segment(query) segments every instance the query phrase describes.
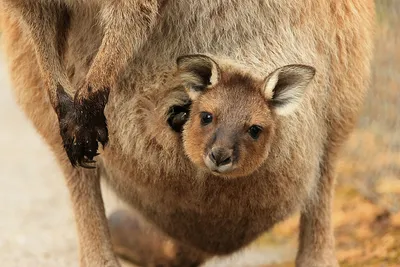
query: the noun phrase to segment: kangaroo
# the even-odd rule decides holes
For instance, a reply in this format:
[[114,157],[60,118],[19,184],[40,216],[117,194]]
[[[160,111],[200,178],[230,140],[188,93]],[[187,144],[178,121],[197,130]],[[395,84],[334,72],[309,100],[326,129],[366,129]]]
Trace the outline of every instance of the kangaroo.
[[[301,211],[299,245],[296,261],[297,267],[322,266],[338,266],[331,220],[331,207],[335,181],[334,166],[341,147],[354,127],[369,80],[375,10],[373,0],[312,1],[308,0],[283,1],[271,0],[238,2],[230,0],[214,1],[171,1],[163,1],[152,28],[146,32],[147,38],[127,60],[126,67],[119,72],[104,111],[110,138],[107,146],[97,158],[96,169],[74,168],[64,150],[57,115],[44,87],[48,82],[35,67],[40,61],[31,31],[22,21],[25,14],[16,15],[8,9],[2,14],[3,40],[8,58],[10,73],[17,102],[50,147],[65,176],[71,197],[79,237],[81,266],[119,266],[112,244],[100,188],[100,177],[104,178],[116,193],[149,221],[186,255],[181,264],[172,259],[165,266],[198,266],[214,255],[226,255],[243,248],[264,232],[297,210]],[[56,40],[61,62],[71,86],[72,93],[79,92],[78,86],[94,66],[87,61],[97,56],[107,33],[97,16],[103,7],[92,5],[90,11],[65,4],[55,16],[59,22],[69,18],[68,25],[60,23],[53,27],[65,36]],[[60,112],[68,118],[75,107],[68,90],[56,89],[55,96],[61,104]]]

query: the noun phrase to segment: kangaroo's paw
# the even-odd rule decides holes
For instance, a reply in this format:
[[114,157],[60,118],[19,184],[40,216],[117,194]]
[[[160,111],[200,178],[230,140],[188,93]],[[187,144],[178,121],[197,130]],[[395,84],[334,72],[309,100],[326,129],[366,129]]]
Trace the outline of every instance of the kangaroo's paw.
[[57,111],[59,119],[61,137],[62,137],[64,148],[72,165],[87,168],[95,168],[93,158],[98,155],[98,141],[104,146],[108,143],[108,132],[106,118],[104,114],[104,109],[108,99],[109,90],[99,90],[94,92],[89,89],[84,98],[79,96],[77,92],[74,100],[63,90],[58,90],[57,93],[59,101],[59,107]]

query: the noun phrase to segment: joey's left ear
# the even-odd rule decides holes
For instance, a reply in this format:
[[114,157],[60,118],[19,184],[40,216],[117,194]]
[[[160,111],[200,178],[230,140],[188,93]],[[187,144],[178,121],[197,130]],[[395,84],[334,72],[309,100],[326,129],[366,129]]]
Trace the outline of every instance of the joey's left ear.
[[306,88],[313,78],[316,71],[314,67],[294,64],[295,65],[287,65],[277,69],[267,76],[261,91],[265,98],[271,103],[273,108],[278,115],[286,116],[292,113],[297,108],[301,101]]
[[214,60],[207,56],[198,54],[193,55],[187,55],[178,57],[177,61],[178,73],[178,78],[180,83],[182,84],[192,100],[196,99],[206,88],[211,87],[217,83],[219,79],[220,74],[220,70],[218,64]]

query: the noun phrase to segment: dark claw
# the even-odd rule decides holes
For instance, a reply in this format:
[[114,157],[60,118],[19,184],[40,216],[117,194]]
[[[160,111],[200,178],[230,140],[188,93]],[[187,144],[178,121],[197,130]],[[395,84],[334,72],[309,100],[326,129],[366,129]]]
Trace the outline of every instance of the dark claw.
[[96,161],[91,159],[89,159],[85,157],[84,157],[82,161],[81,161],[79,165],[84,168],[90,169],[94,169],[96,167],[89,164],[93,164],[97,162]]
[[89,159],[93,159],[97,153],[98,148],[98,144],[96,140],[96,135],[93,135],[89,141],[88,139],[86,143],[85,144],[85,156]]
[[108,141],[108,131],[107,127],[103,127],[105,128],[98,128],[97,131],[97,138],[98,138],[97,140],[102,144],[103,148],[107,145]]
[[88,169],[94,169],[97,167],[93,166],[86,164],[86,162],[82,162],[78,165],[81,167]]
[[88,164],[96,163],[96,161],[92,159],[85,159],[85,163],[90,163]]

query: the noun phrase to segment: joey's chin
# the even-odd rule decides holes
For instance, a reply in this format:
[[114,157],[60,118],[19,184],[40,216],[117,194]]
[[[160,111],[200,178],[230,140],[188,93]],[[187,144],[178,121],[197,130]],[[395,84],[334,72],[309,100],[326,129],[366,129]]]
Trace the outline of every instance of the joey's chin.
[[209,157],[205,156],[204,158],[203,156],[204,164],[204,168],[208,171],[213,175],[218,176],[222,178],[230,179],[235,178],[239,178],[250,174],[253,172],[247,173],[246,173],[236,165],[231,162],[223,165],[217,166]]

